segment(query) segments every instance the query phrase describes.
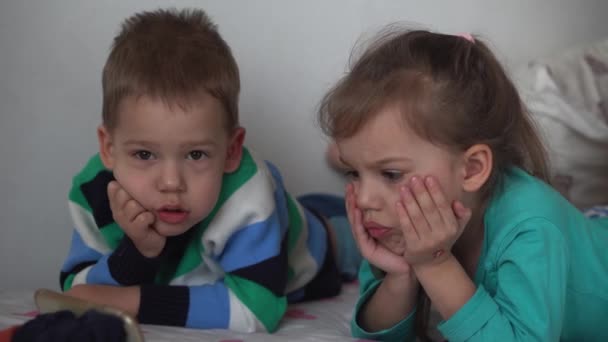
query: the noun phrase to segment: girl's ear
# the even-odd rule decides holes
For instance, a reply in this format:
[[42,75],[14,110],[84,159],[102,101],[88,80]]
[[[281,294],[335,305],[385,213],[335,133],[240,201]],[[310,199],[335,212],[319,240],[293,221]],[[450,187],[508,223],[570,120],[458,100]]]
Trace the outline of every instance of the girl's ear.
[[108,130],[104,125],[100,125],[97,130],[97,134],[99,143],[100,155],[102,161],[105,167],[110,170],[112,169],[114,164],[112,136]]
[[464,173],[463,190],[467,192],[477,192],[486,182],[491,174],[493,166],[493,156],[491,148],[485,144],[478,144],[470,147],[464,154]]
[[243,146],[246,130],[242,127],[238,127],[233,133],[229,141],[224,169],[224,172],[229,173],[236,171],[239,167],[241,162],[243,151]]

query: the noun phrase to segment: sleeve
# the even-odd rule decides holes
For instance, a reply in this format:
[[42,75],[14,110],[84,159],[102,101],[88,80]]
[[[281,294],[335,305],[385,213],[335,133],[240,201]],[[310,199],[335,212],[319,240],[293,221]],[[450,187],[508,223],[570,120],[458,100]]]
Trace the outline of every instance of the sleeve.
[[108,184],[113,178],[112,174],[105,170],[97,158],[93,158],[81,173],[75,177],[69,196],[69,208],[74,228],[69,251],[60,273],[60,285],[62,290],[67,291],[73,286],[79,284],[128,285],[136,285],[153,282],[160,264],[160,256],[156,258],[147,258],[141,254],[122,230],[113,220],[106,189]]
[[375,269],[365,260],[361,264],[358,277],[360,285],[360,296],[356,304],[355,311],[351,320],[351,333],[354,337],[369,340],[394,341],[414,341],[415,337],[414,325],[415,317],[415,310],[403,320],[392,327],[387,329],[375,332],[369,332],[360,327],[358,320],[360,310],[363,305],[375,292],[382,281],[379,272]]
[[224,277],[210,284],[194,286],[142,285],[141,290],[140,307],[138,318],[141,323],[172,325],[203,329],[211,329],[216,328],[247,332],[261,331],[268,332],[275,332],[287,308],[287,301],[285,293],[288,271],[285,228],[281,228],[277,215],[273,214],[267,220],[250,225],[240,230],[230,237],[222,253],[217,260],[217,264],[225,271]]
[[445,338],[451,341],[488,341],[500,336],[501,341],[556,341],[560,339],[564,316],[569,252],[562,233],[553,224],[542,218],[533,218],[520,223],[513,232],[507,235],[501,244],[495,264],[491,263],[491,256],[483,267],[489,268],[496,267],[497,292],[492,295],[482,286],[478,286],[477,290],[467,303],[448,320],[441,323],[438,328]]

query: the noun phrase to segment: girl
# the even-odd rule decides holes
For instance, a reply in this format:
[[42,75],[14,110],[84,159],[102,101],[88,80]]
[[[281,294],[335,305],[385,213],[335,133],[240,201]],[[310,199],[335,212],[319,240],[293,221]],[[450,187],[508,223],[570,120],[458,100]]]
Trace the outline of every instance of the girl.
[[586,218],[547,184],[547,166],[541,142],[515,88],[496,58],[484,43],[468,35],[456,36],[420,31],[386,33],[364,52],[348,73],[323,99],[319,114],[323,129],[336,143],[334,164],[345,168],[350,181],[346,189],[348,214],[358,246],[366,260],[359,271],[361,293],[352,322],[352,334],[357,337],[386,340],[426,339],[429,299],[440,314],[439,332],[449,341],[505,341],[608,340],[608,246],[608,220]]

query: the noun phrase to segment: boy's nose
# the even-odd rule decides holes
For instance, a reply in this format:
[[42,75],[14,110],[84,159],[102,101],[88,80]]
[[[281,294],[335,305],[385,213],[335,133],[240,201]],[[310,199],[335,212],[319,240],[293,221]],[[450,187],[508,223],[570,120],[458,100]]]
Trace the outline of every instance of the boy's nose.
[[159,178],[159,189],[164,192],[184,191],[185,185],[181,169],[176,163],[167,163],[162,166],[161,174]]

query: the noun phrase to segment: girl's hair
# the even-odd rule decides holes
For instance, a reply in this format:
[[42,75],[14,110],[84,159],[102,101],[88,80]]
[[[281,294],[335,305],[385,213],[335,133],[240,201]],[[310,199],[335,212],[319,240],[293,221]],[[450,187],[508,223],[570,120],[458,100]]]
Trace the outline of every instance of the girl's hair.
[[[396,31],[389,27],[363,53],[352,65],[349,72],[323,97],[319,111],[319,120],[322,128],[327,135],[337,140],[353,136],[375,115],[388,106],[398,106],[406,123],[421,137],[439,146],[458,151],[463,151],[476,144],[486,144],[491,148],[493,155],[493,167],[490,177],[480,192],[482,204],[486,202],[500,181],[500,176],[507,167],[517,166],[548,182],[548,174],[545,150],[517,90],[494,55],[482,41],[468,37],[440,34],[422,30]],[[421,291],[420,305],[417,315],[417,335],[425,340],[429,304],[428,297]]]

